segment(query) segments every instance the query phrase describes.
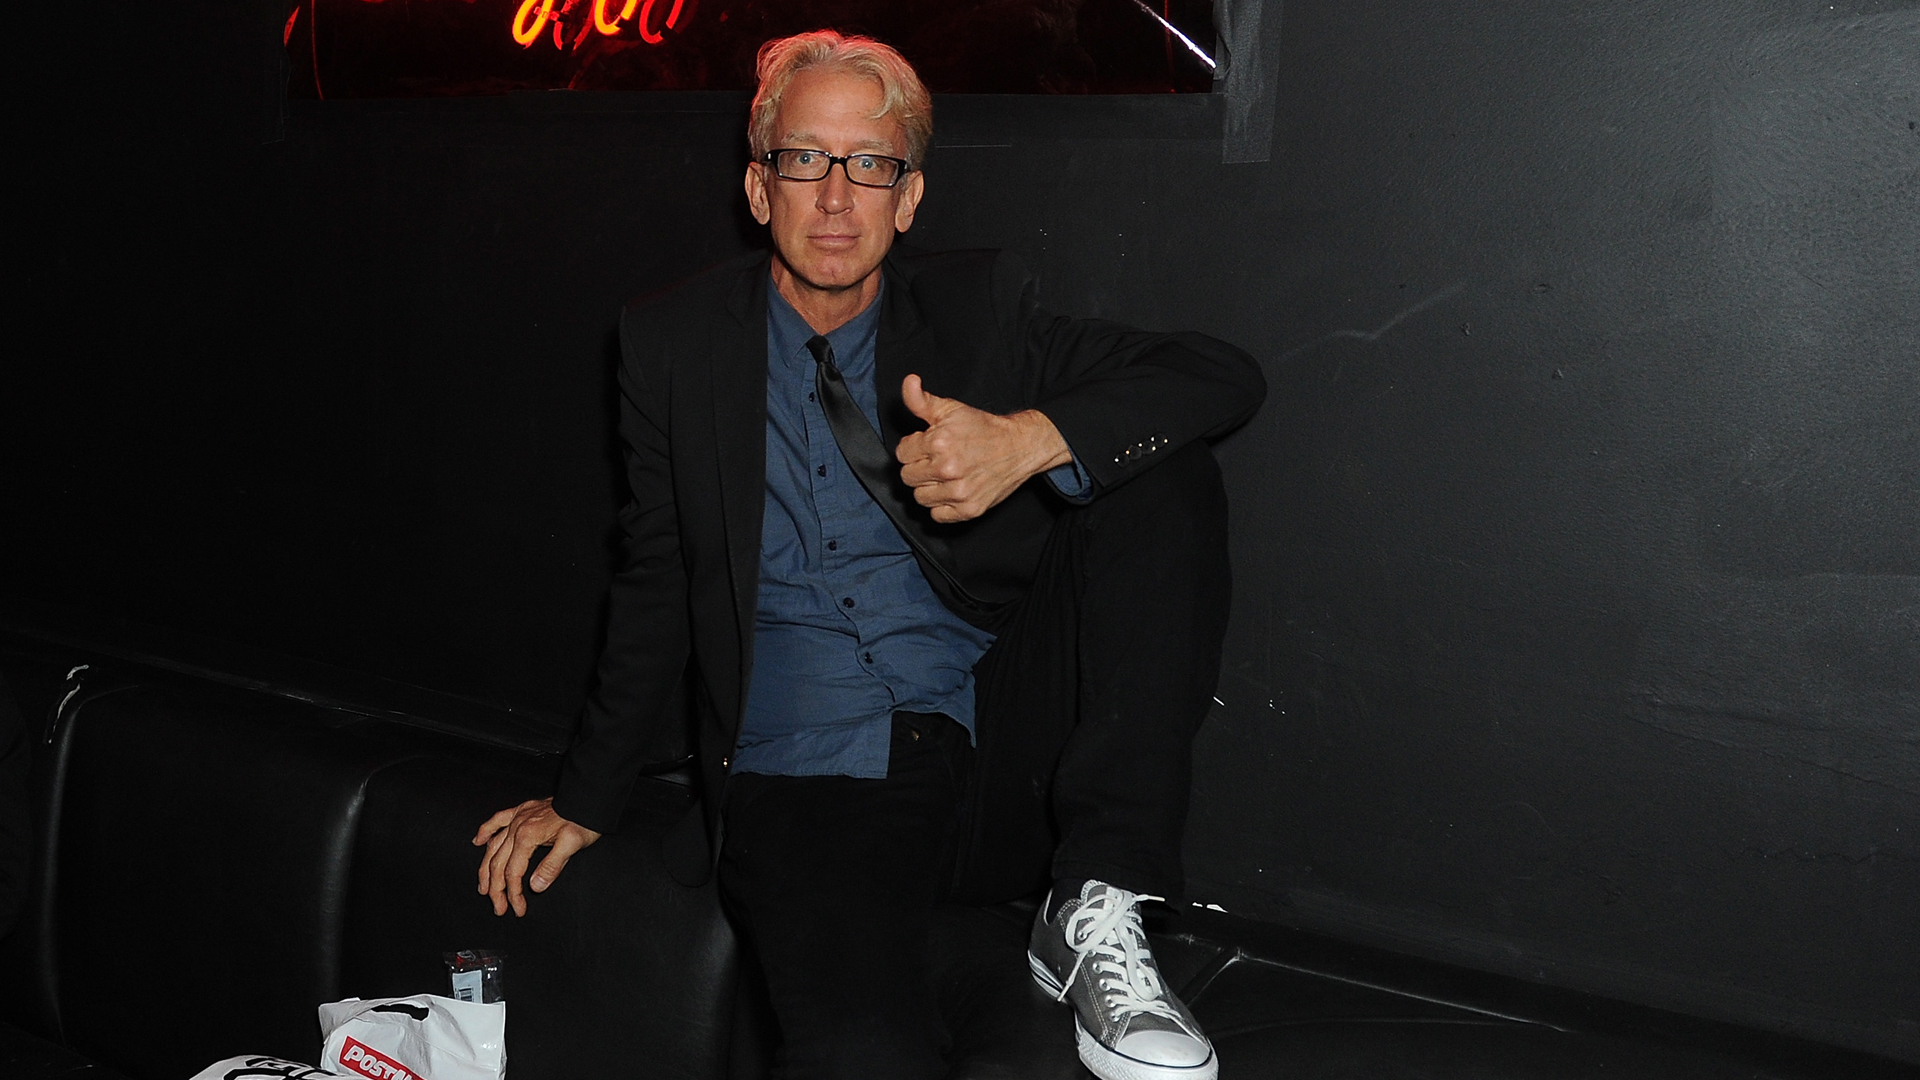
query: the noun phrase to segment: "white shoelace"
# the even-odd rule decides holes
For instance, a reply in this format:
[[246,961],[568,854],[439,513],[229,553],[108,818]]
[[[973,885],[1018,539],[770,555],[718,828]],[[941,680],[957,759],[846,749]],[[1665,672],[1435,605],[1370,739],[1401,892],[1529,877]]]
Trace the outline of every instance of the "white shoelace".
[[1103,892],[1088,899],[1069,916],[1065,930],[1066,943],[1076,952],[1076,961],[1055,1000],[1064,1000],[1083,964],[1093,957],[1092,969],[1113,1023],[1131,1015],[1150,1014],[1170,1019],[1184,1029],[1185,1024],[1165,997],[1164,987],[1155,969],[1142,962],[1147,956],[1137,905],[1141,900],[1163,901],[1162,897],[1134,894],[1106,885]]

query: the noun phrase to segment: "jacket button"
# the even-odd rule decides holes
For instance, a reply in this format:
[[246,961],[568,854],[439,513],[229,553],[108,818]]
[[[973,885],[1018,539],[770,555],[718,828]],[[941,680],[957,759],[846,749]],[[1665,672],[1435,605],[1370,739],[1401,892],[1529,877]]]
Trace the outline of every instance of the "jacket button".
[[730,757],[722,757],[721,762],[720,761],[723,770],[730,768]]

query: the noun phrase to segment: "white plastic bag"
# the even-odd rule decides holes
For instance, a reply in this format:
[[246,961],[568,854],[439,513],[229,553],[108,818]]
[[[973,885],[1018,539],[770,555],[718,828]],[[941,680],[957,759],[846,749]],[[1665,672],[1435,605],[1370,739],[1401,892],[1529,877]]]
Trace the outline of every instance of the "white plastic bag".
[[321,1070],[309,1065],[263,1055],[243,1055],[217,1062],[194,1076],[191,1080],[326,1080],[340,1078],[340,1074]]
[[319,1006],[319,1020],[325,1040],[320,1066],[349,1076],[371,1080],[505,1080],[505,1002],[483,1004],[424,994],[390,999],[349,999]]

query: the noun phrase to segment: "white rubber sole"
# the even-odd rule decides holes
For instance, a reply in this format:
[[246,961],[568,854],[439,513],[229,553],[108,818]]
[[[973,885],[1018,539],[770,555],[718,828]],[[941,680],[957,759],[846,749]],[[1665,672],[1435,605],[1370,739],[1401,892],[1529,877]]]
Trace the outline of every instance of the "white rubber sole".
[[[1211,1050],[1207,1060],[1197,1065],[1184,1067],[1160,1065],[1135,1059],[1104,1046],[1085,1029],[1076,1012],[1075,1017],[1076,1044],[1080,1060],[1099,1080],[1218,1080],[1218,1057]],[[1060,999],[1062,986],[1045,963],[1029,951],[1029,966],[1036,983],[1051,996]]]

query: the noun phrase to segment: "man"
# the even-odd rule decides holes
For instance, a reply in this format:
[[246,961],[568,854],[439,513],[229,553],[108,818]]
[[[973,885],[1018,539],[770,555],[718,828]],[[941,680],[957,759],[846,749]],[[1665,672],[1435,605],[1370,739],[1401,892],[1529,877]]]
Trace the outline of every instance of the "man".
[[1035,980],[1076,1009],[1080,1057],[1101,1077],[1213,1078],[1213,1047],[1158,975],[1139,922],[1138,902],[1178,894],[1191,743],[1216,679],[1228,600],[1224,494],[1205,440],[1246,420],[1265,393],[1258,367],[1243,352],[1196,334],[1160,335],[1044,315],[1016,262],[994,252],[922,253],[895,248],[924,195],[931,100],[906,62],[883,44],[824,31],[768,43],[761,52],[745,193],[773,248],[629,305],[622,318],[622,430],[633,500],[622,515],[628,554],[615,582],[599,684],[552,799],[530,801],[486,821],[473,842],[488,847],[478,884],[499,912],[526,912],[521,880],[536,848],[552,845],[530,881],[537,893],[616,821],[640,766],[674,718],[665,703],[693,665],[703,814],[726,905],[761,960],[782,1034],[776,1069],[786,1077],[939,1077],[944,1036],[927,981],[926,921],[936,903],[1000,901],[1054,886],[1036,918],[1029,957]]

